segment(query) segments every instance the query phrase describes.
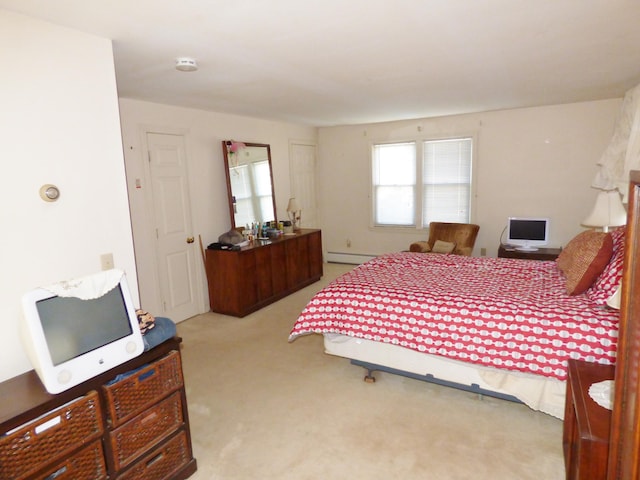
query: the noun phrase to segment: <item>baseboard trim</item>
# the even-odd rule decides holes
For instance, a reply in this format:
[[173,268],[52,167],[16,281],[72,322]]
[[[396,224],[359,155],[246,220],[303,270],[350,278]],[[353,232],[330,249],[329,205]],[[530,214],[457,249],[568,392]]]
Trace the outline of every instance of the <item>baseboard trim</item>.
[[357,254],[338,252],[327,252],[325,259],[329,263],[357,264],[356,265],[364,263],[376,257],[378,255],[364,254]]

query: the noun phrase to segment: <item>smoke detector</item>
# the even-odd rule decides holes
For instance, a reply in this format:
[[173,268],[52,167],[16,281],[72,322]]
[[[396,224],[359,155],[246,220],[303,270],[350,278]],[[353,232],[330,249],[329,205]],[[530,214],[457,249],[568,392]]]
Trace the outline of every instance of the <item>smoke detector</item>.
[[175,68],[180,71],[188,72],[195,71],[198,69],[197,63],[195,59],[188,57],[181,57],[176,59]]

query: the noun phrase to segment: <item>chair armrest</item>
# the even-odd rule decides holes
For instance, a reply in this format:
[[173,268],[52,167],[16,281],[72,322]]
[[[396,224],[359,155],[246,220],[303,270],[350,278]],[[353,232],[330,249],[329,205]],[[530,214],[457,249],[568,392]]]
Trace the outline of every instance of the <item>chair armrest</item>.
[[416,252],[423,253],[430,252],[431,248],[428,242],[424,241],[418,241],[420,242],[415,242],[410,245],[410,252]]

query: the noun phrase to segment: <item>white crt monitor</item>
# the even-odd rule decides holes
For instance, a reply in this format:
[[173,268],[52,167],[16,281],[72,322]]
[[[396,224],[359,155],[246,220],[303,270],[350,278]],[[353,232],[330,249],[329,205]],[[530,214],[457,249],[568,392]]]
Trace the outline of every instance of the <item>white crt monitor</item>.
[[24,317],[22,333],[27,352],[36,372],[49,393],[59,393],[123,363],[141,354],[144,346],[126,278],[122,271],[114,269],[27,292],[22,298]]
[[549,231],[549,218],[508,217],[507,230],[507,244],[514,247],[518,250],[525,251],[534,251],[543,246],[548,245]]

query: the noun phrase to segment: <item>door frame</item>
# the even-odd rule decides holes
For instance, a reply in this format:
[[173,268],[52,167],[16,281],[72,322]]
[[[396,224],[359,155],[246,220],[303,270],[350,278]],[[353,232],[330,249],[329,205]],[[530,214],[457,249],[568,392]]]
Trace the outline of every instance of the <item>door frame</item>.
[[[151,312],[162,312],[162,291],[158,265],[158,244],[155,237],[155,210],[153,204],[154,193],[149,160],[149,145],[147,139],[148,134],[173,135],[182,136],[184,141],[185,156],[187,160],[187,183],[190,184],[190,171],[189,167],[190,149],[189,145],[190,141],[189,130],[185,128],[149,125],[140,125],[140,137],[141,153],[139,157],[142,166],[144,186],[144,215],[153,220],[144,230],[145,240],[139,248],[147,248],[152,247],[153,253],[149,256],[152,260],[148,269],[137,268],[139,284],[144,281],[153,286],[153,289],[139,287],[140,302]],[[198,251],[195,255],[196,267],[193,272],[196,278],[192,279],[194,283],[198,313],[204,313],[203,286],[203,274],[204,266],[197,260],[201,258],[199,244],[195,245]],[[193,232],[196,231],[192,205],[195,201],[191,195],[193,189],[189,188],[189,206]],[[145,292],[152,298],[145,299]],[[137,251],[136,242],[134,242],[134,252]],[[136,252],[136,259],[140,257]]]
[[[318,183],[319,173],[318,150],[317,140],[310,140],[290,139],[288,147],[289,151],[289,171],[290,193],[290,197],[296,196],[299,192],[295,191],[296,184],[294,177],[295,177],[296,167],[293,152],[295,146],[301,146],[312,147],[314,150],[314,178],[315,188],[313,201],[315,212],[316,225],[310,225],[314,228],[320,228],[321,220],[321,215],[318,198],[319,192]],[[302,225],[305,226],[304,221],[304,211]],[[308,223],[306,226],[309,227]]]

